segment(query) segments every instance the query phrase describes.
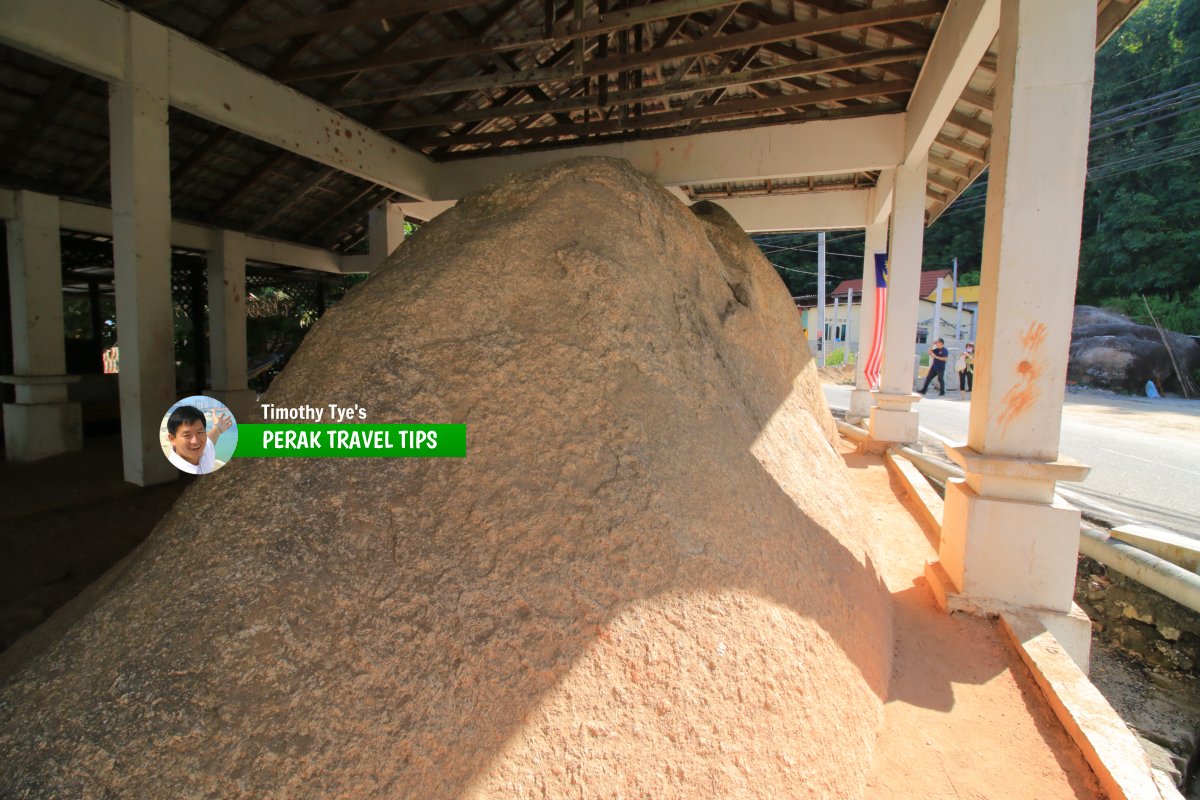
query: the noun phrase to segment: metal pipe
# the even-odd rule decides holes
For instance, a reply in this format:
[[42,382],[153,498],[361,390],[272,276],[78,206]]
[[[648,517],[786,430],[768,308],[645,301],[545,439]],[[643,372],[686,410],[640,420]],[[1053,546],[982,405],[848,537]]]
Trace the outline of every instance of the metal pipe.
[[[1079,552],[1117,571],[1195,612],[1200,613],[1200,576],[1166,560],[1088,527],[1081,526]],[[910,459],[923,473],[943,482],[950,478],[963,478],[962,470],[936,461],[909,447],[893,446],[887,452]],[[868,431],[840,420],[835,420],[838,429],[845,437],[858,441],[869,438]]]
[[1121,573],[1196,612],[1200,612],[1200,576],[1170,562],[1092,529],[1081,526],[1079,552]]
[[865,441],[869,439],[869,431],[839,419],[835,419],[836,427],[840,434],[853,441],[860,442]]
[[911,461],[925,474],[943,483],[952,478],[964,478],[962,470],[952,465],[943,463],[909,447],[899,446],[892,446],[887,452],[904,457]]

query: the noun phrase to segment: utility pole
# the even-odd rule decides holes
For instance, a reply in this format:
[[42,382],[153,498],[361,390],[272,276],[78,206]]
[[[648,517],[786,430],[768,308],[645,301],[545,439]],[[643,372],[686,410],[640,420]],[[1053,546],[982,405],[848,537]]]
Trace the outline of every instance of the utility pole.
[[849,287],[846,308],[846,325],[847,329],[846,336],[846,359],[848,363],[850,354],[849,341],[849,333],[853,330],[858,330],[853,326],[852,311],[854,296],[854,290]]
[[928,343],[931,349],[933,344],[941,335],[940,330],[942,301],[942,297],[944,289],[944,278],[939,278],[937,282],[936,291],[932,322],[928,340]]
[[825,311],[825,279],[826,268],[825,233],[821,231],[818,235],[818,295],[817,299],[818,313],[818,340],[819,366],[825,367],[825,330],[826,326]]
[[831,341],[835,343],[839,342],[840,326],[840,299],[835,293],[834,298],[833,319]]
[[[957,302],[958,296],[957,290],[958,288],[958,266],[957,257],[953,257],[953,287],[952,302]],[[940,295],[939,300],[940,302]]]

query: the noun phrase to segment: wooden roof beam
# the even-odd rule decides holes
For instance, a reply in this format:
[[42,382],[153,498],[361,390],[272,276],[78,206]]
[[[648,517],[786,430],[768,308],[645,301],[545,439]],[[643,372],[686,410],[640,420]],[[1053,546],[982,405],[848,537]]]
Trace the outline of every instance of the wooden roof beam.
[[430,13],[437,13],[478,4],[476,0],[370,0],[352,7],[299,17],[248,30],[233,31],[219,35],[212,44],[219,49],[228,50],[255,44],[263,44],[313,34],[332,33],[364,23],[399,17]]
[[[528,141],[560,136],[582,136],[589,133],[620,132],[667,126],[698,119],[710,119],[729,116],[754,114],[810,106],[842,99],[881,96],[907,90],[907,85],[900,80],[818,91],[783,95],[775,97],[744,99],[690,109],[647,115],[622,125],[619,120],[610,120],[586,125],[581,124],[545,126],[532,129],[461,136],[456,135],[413,139],[421,146],[448,146],[464,144],[500,144],[511,141]],[[819,113],[811,118],[822,118]]]
[[[962,94],[998,30],[1000,15],[1000,0],[973,0],[969,2],[952,2],[944,15],[908,107],[908,132],[906,136],[906,164],[916,164],[926,157],[932,142],[948,120],[975,132],[980,132],[973,119],[954,111],[954,106]],[[989,125],[983,135],[990,136]]]
[[[815,59],[798,64],[725,73],[683,82],[635,89],[611,94],[607,105],[618,106],[738,86],[824,73],[830,70],[922,57],[922,50],[914,47],[903,47],[852,56],[839,56],[823,59]],[[581,110],[596,105],[596,98],[581,97],[565,100],[460,110],[447,113],[397,119],[379,127],[383,131],[451,124],[459,122]],[[912,85],[905,81],[894,81],[887,84],[893,92],[911,91]],[[804,94],[788,94],[785,98],[803,98]],[[881,84],[863,84],[876,89]],[[870,90],[866,96],[878,93]]]
[[941,133],[936,136],[935,141],[938,144],[962,155],[974,161],[981,163],[986,163],[988,159],[988,155],[984,149],[956,139],[945,134]]
[[626,26],[665,19],[700,10],[721,8],[737,0],[660,0],[644,6],[606,14],[556,22],[552,34],[547,36],[544,27],[511,34],[497,34],[444,42],[397,51],[384,57],[351,59],[347,61],[295,70],[283,79],[292,82],[356,71],[376,70],[439,59],[487,55],[504,50],[520,50],[572,42],[584,38],[610,32]]
[[930,154],[930,164],[945,172],[970,180],[973,176],[968,165],[963,165],[946,158]]
[[[902,41],[921,46],[927,49],[931,46],[934,36],[933,31],[919,24],[913,23],[895,23],[872,26],[877,29],[889,34]],[[855,5],[844,0],[799,0],[803,5],[833,13],[844,13],[858,9]]]
[[[590,61],[584,71],[585,75],[611,74],[627,69],[691,57],[867,26],[881,22],[920,19],[943,13],[945,0],[919,0],[919,2],[887,6],[779,25],[766,25],[733,34]],[[400,65],[447,58],[489,54],[499,51],[550,45],[608,32],[624,26],[616,24],[616,16],[638,14],[642,17],[625,24],[675,16],[687,9],[699,10],[727,5],[733,0],[663,0],[649,5],[607,15],[583,28],[563,31],[548,39],[541,28],[518,35],[449,42],[396,51],[377,58],[359,59],[291,71],[282,77],[286,82],[346,73],[389,68]]]
[[985,138],[990,139],[992,134],[992,130],[991,126],[979,119],[959,112],[951,112],[946,118],[946,122],[976,134]]

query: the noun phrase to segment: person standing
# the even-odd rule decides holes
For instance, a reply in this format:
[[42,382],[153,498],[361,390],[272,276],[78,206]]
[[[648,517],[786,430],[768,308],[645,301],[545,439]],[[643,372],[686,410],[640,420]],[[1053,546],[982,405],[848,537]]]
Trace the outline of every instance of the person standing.
[[936,377],[939,385],[939,396],[945,396],[945,370],[949,355],[949,350],[945,348],[943,339],[939,338],[934,341],[934,347],[929,350],[930,363],[925,382],[920,392],[924,397],[932,380]]
[[959,377],[959,387],[960,399],[967,399],[967,395],[973,390],[974,353],[974,347],[973,343],[967,343],[964,349],[957,358],[956,367]]

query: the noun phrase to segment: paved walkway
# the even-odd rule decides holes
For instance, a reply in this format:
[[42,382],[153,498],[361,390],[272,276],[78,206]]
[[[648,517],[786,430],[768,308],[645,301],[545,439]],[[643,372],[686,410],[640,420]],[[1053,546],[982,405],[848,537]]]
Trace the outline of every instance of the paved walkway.
[[880,532],[880,571],[894,599],[896,649],[890,694],[866,797],[870,800],[961,798],[965,800],[1052,800],[1056,798],[1098,798],[1104,796],[1091,770],[1052,713],[1022,663],[991,621],[959,615],[950,617],[938,610],[923,575],[925,561],[936,557],[934,549],[879,457],[854,454],[849,444],[843,443],[842,452],[861,500],[872,509]]

